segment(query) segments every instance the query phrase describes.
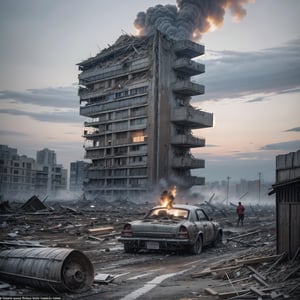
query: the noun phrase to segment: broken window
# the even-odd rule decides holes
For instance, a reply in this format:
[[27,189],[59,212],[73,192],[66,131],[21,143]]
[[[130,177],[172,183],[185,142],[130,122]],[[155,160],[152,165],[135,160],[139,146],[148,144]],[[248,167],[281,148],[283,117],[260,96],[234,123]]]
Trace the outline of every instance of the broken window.
[[146,107],[141,107],[137,108],[132,108],[130,112],[131,117],[139,116],[147,114],[146,113]]
[[122,121],[124,122],[119,122],[115,123],[115,128],[116,130],[127,129],[128,127],[128,122],[126,121]]
[[145,125],[147,120],[146,118],[142,118],[138,119],[130,120],[130,126]]
[[117,111],[115,114],[115,119],[120,119],[128,117],[128,110],[126,109],[127,110]]
[[147,174],[147,168],[136,168],[134,169],[130,169],[129,174],[131,176],[146,176]]

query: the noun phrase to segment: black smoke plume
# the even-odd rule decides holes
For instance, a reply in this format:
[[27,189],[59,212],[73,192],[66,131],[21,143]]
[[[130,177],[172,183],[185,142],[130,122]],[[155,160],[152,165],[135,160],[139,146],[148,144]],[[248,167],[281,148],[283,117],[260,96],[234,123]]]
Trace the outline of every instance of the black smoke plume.
[[239,21],[246,15],[246,11],[242,5],[256,1],[254,0],[177,0],[177,6],[173,5],[158,5],[148,8],[146,12],[139,12],[134,23],[139,35],[143,36],[152,34],[156,29],[174,39],[189,39],[195,41],[197,41],[201,39],[202,34],[210,30],[221,27],[223,23],[226,10],[230,11],[234,20]]

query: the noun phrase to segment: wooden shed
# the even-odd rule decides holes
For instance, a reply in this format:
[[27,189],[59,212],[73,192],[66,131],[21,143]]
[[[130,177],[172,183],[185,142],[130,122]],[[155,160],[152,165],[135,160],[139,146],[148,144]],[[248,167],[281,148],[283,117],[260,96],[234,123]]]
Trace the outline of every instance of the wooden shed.
[[276,194],[276,216],[277,238],[277,252],[280,253],[286,252],[290,258],[294,257],[300,247],[300,149],[296,152],[292,152],[284,155],[278,155],[276,158],[276,182],[273,186],[274,191]]

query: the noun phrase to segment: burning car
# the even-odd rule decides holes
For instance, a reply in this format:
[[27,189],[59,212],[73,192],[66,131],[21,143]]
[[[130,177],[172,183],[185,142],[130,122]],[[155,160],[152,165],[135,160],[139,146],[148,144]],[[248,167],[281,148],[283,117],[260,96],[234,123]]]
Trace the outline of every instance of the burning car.
[[119,241],[123,243],[125,252],[130,253],[136,252],[141,249],[154,250],[187,250],[193,254],[201,254],[203,246],[211,244],[216,245],[222,242],[222,238],[223,232],[221,227],[218,222],[213,222],[207,215],[204,210],[197,206],[176,204],[171,206],[157,206],[153,208],[146,214],[142,220],[137,220],[124,225]]

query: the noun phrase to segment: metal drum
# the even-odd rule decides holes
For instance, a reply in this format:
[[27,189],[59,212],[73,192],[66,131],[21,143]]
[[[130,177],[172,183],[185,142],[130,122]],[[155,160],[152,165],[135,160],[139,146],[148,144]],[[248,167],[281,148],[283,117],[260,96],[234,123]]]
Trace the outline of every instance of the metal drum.
[[94,279],[94,271],[93,266],[88,257],[78,250],[63,248],[24,248],[20,249],[6,250],[0,252],[0,278],[7,281],[11,281],[18,284],[27,285],[37,288],[58,291],[81,292],[90,288]]

